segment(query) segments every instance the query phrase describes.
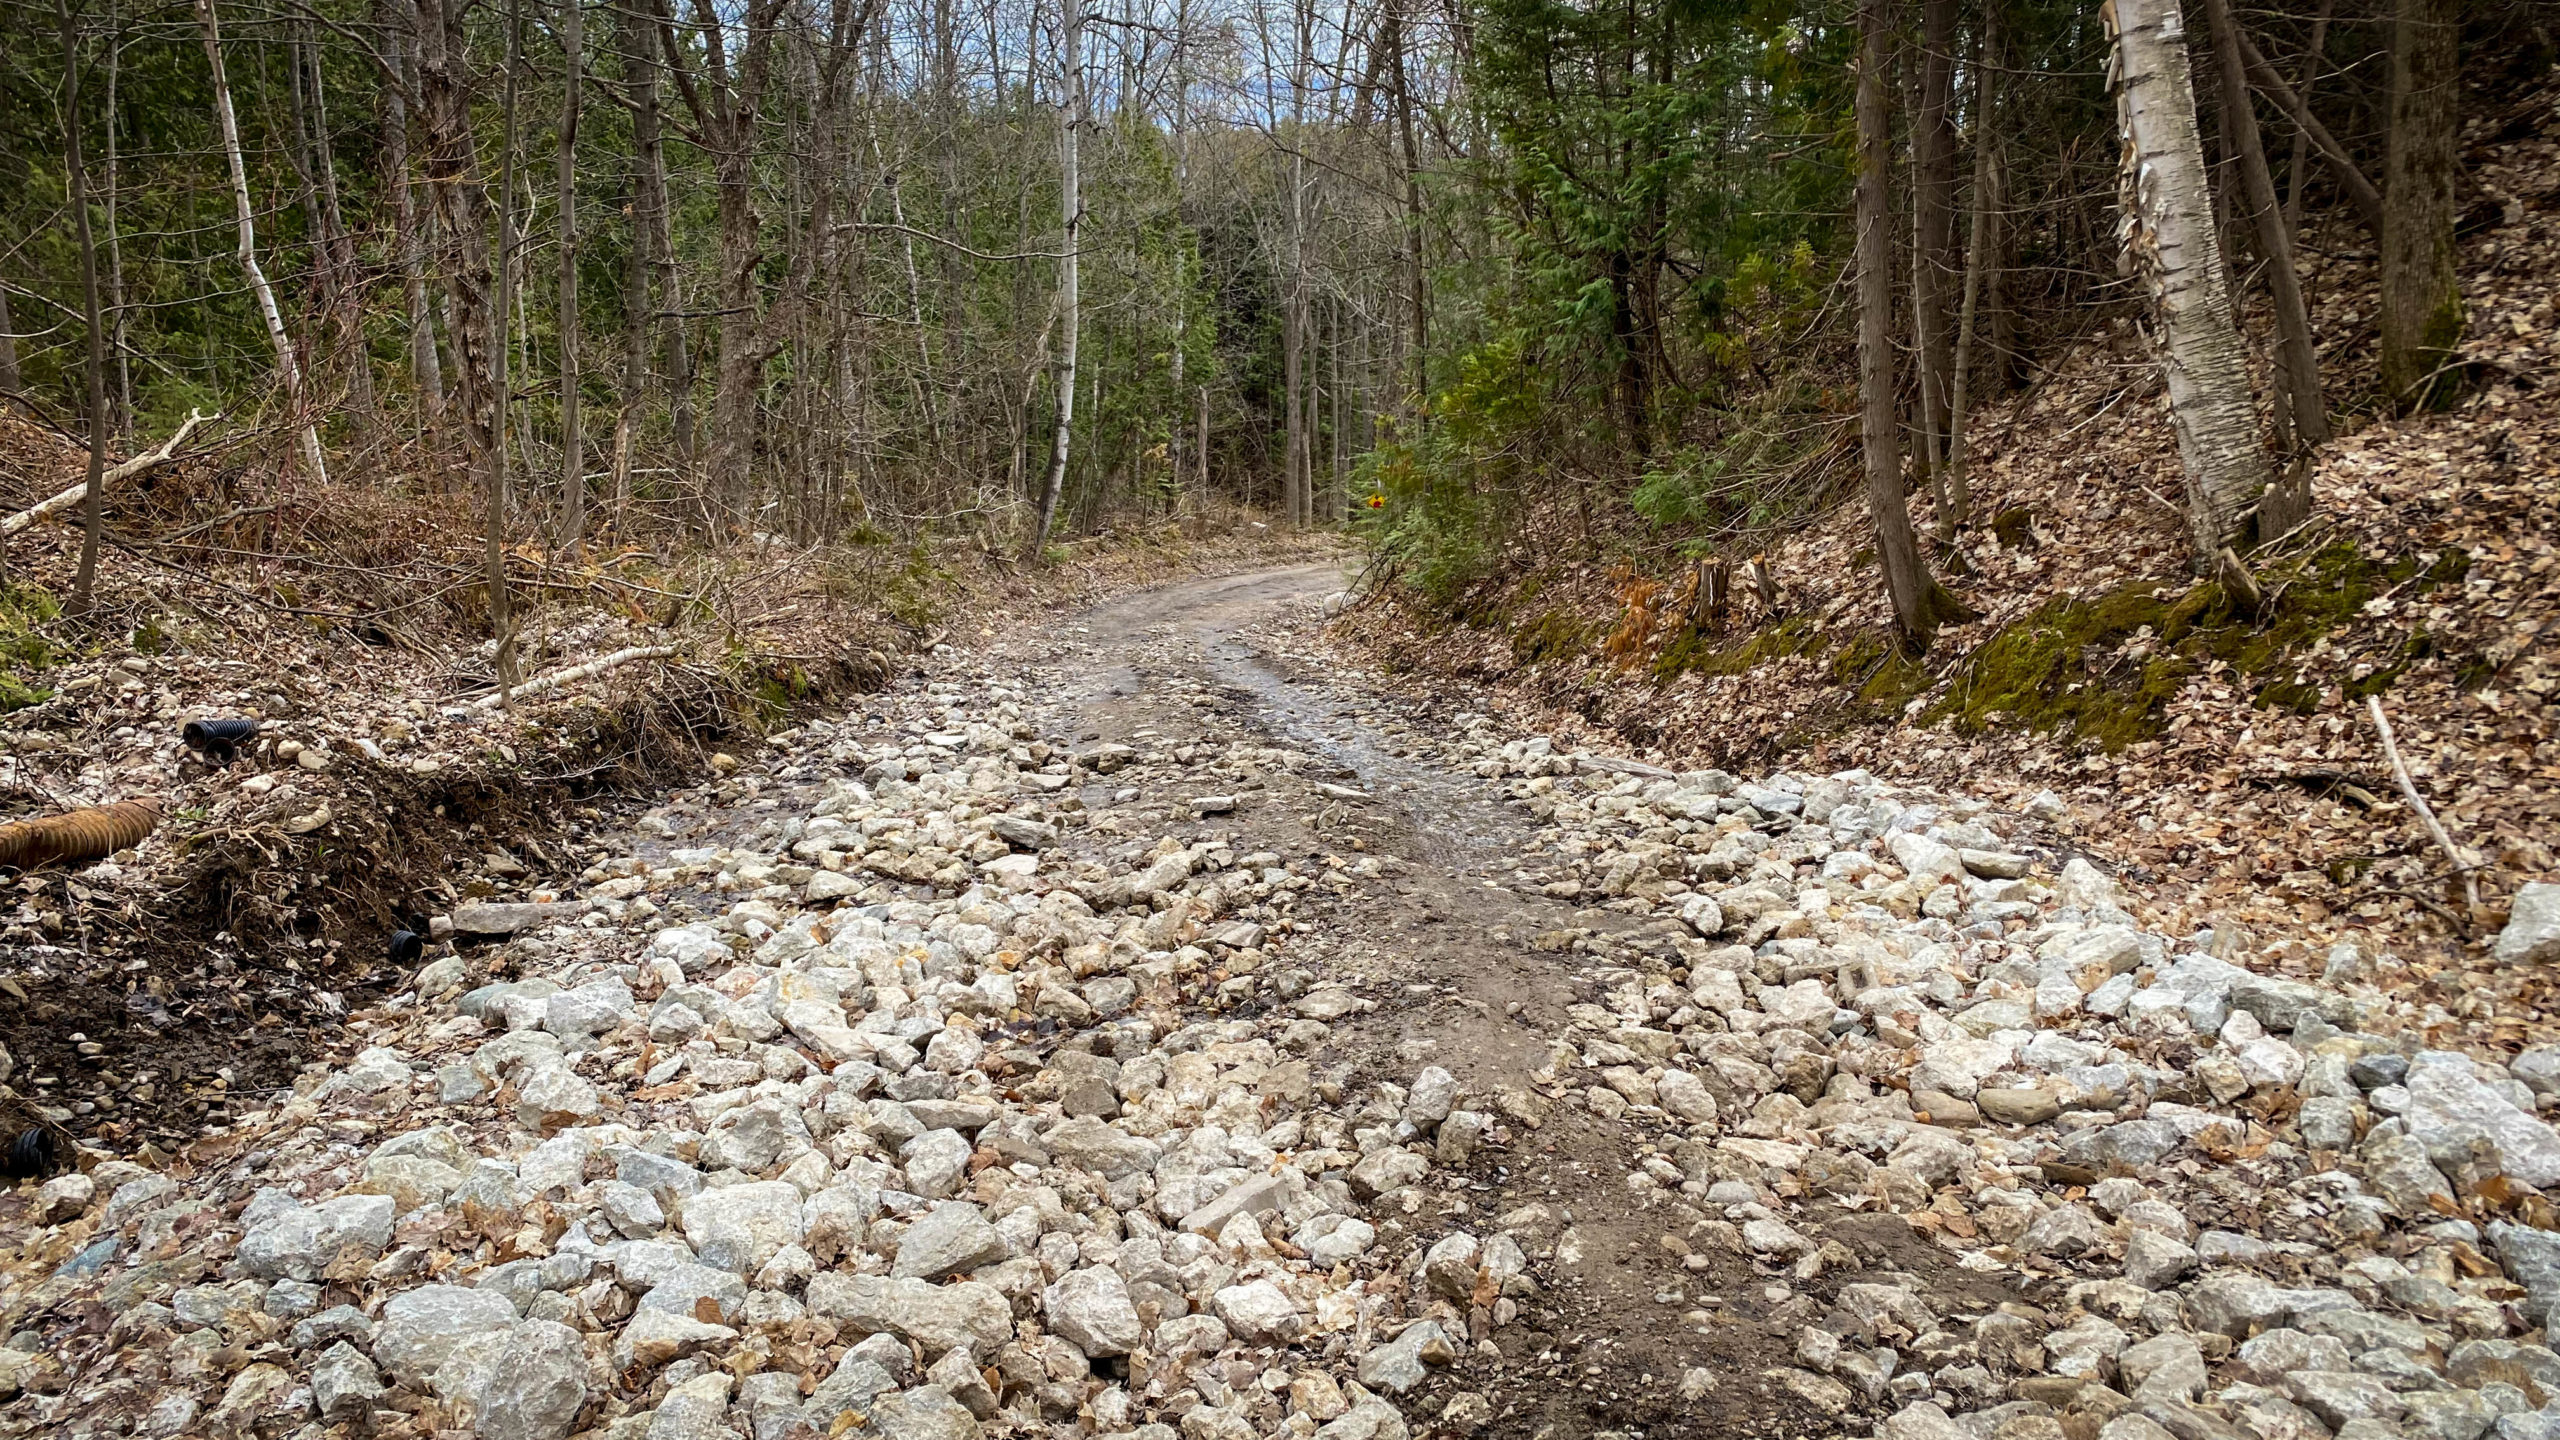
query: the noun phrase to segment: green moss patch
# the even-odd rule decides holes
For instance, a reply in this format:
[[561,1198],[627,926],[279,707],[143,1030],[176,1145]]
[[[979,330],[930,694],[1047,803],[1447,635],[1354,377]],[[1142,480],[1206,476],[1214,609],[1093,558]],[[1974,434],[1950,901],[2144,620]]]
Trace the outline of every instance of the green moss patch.
[[[2460,580],[2470,562],[2462,550],[2379,561],[2340,541],[2258,577],[2267,597],[2258,616],[2239,613],[2218,583],[2206,582],[2181,590],[2156,582],[2137,582],[2091,598],[2060,596],[1996,633],[1957,668],[1948,691],[1925,716],[1973,733],[2002,724],[2069,733],[2113,751],[2162,733],[2167,702],[2196,674],[2226,669],[2257,706],[2312,713],[2332,676],[2303,668],[2311,644],[2385,594],[2409,599]],[[2416,628],[2390,650],[2387,662],[2343,684],[2347,698],[2358,699],[2387,687],[2407,666],[2436,652],[2433,638]]]
[[1790,616],[1733,644],[1717,645],[1714,637],[1687,626],[1658,654],[1651,671],[1658,680],[1668,680],[1687,672],[1719,677],[1744,673],[1764,663],[1788,657],[1819,653],[1831,643],[1809,616]]
[[1606,627],[1579,621],[1568,612],[1559,608],[1545,611],[1535,619],[1515,629],[1511,639],[1511,653],[1518,664],[1529,665],[1552,660],[1569,660],[1587,653]]

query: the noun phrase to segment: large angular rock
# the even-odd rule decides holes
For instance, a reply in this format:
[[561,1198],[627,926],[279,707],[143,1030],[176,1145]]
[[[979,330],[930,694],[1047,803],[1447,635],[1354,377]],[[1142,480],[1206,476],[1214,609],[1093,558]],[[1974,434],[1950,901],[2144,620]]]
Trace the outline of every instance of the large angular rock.
[[2467,1159],[2473,1140],[2484,1138],[2495,1144],[2507,1177],[2538,1188],[2560,1180],[2560,1132],[2516,1107],[2510,1100],[2476,1079],[2465,1062],[2449,1061],[2414,1065],[2408,1077],[2409,1102],[2403,1118],[2409,1133],[2441,1167]]
[[2510,919],[2493,944],[2493,957],[2502,964],[2531,963],[2560,960],[2560,884],[2535,883],[2522,886],[2515,897]]
[[974,1353],[990,1355],[1013,1338],[1011,1308],[1003,1293],[992,1285],[976,1281],[936,1285],[918,1279],[823,1272],[808,1282],[806,1301],[809,1314],[834,1320],[855,1336],[887,1333],[914,1340],[932,1359],[957,1346],[970,1346]]
[[396,1213],[395,1201],[386,1195],[348,1195],[310,1206],[296,1206],[253,1227],[239,1245],[238,1257],[244,1269],[258,1277],[316,1281],[335,1265],[371,1265],[389,1244]]
[[2352,1018],[2352,1004],[2346,996],[2299,981],[2245,972],[2233,984],[2229,993],[2231,1009],[2252,1015],[2269,1031],[2293,1030],[2305,1014],[2315,1014],[2332,1025],[2344,1024]]
[[612,1347],[615,1367],[626,1370],[634,1366],[655,1368],[692,1354],[708,1346],[719,1345],[737,1338],[739,1332],[733,1328],[657,1309],[645,1308],[635,1311]]
[[455,933],[470,936],[511,936],[532,928],[574,920],[587,909],[584,902],[504,903],[483,902],[458,905],[450,916]]
[[323,1421],[345,1420],[365,1412],[384,1391],[376,1366],[350,1343],[341,1339],[330,1346],[311,1366],[310,1379],[314,1402]]
[[1011,1257],[1011,1247],[1000,1233],[986,1221],[978,1206],[964,1202],[941,1203],[901,1234],[891,1274],[937,1281],[958,1273],[997,1264]]
[[[876,1396],[897,1390],[897,1381],[882,1366],[857,1354],[847,1354],[818,1385],[799,1409],[799,1419],[820,1436],[839,1434],[838,1423],[848,1412],[867,1413]],[[948,1352],[966,1358],[966,1349]]]
[[786,1245],[799,1243],[803,1233],[803,1197],[798,1188],[785,1181],[767,1181],[702,1191],[683,1202],[684,1235],[705,1264],[744,1274],[754,1271]]
[[2522,1308],[2525,1314],[2547,1325],[2560,1310],[2560,1234],[2501,1221],[2490,1226],[2489,1236],[2510,1277],[2528,1293]]
[[374,1360],[391,1375],[414,1388],[423,1388],[463,1338],[511,1329],[517,1319],[513,1305],[496,1290],[444,1285],[428,1285],[393,1295],[383,1306],[382,1323],[373,1343]]
[[1389,1342],[1372,1347],[1357,1363],[1358,1382],[1371,1389],[1406,1394],[1422,1384],[1428,1374],[1428,1366],[1452,1364],[1456,1357],[1456,1350],[1437,1322],[1424,1319],[1408,1326]]
[[572,1432],[587,1395],[587,1357],[581,1332],[557,1322],[537,1319],[518,1322],[494,1357],[488,1381],[476,1402],[475,1434],[483,1440],[555,1440]]
[[1236,1337],[1249,1343],[1284,1342],[1295,1338],[1303,1327],[1304,1317],[1293,1299],[1270,1280],[1259,1280],[1220,1289],[1211,1296],[1211,1310]]
[[925,1385],[879,1399],[870,1416],[870,1430],[882,1440],[975,1440],[979,1433],[978,1420],[969,1410],[938,1386]]
[[1097,1118],[1085,1117],[1064,1121],[1042,1138],[1056,1163],[1091,1172],[1107,1180],[1154,1170],[1162,1150],[1155,1142],[1130,1134]]
[[1043,1297],[1043,1313],[1049,1329],[1077,1346],[1089,1356],[1124,1355],[1137,1347],[1145,1333],[1122,1276],[1109,1268],[1093,1267],[1069,1272],[1047,1288]]

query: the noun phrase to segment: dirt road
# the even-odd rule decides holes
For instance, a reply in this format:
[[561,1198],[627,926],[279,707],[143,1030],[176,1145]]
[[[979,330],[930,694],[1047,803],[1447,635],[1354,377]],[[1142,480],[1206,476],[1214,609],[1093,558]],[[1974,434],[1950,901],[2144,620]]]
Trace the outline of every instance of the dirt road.
[[[1346,664],[1321,639],[1325,598],[1341,593],[1343,570],[1325,564],[1180,585],[1099,608],[1024,647],[1060,700],[1047,722],[1073,750],[1119,743],[1170,761],[1086,786],[1081,800],[1139,834],[1226,835],[1233,848],[1325,863],[1375,861],[1387,884],[1300,892],[1273,962],[1355,984],[1377,1007],[1336,1023],[1334,1042],[1318,1057],[1362,1081],[1405,1082],[1427,1064],[1448,1068],[1471,1098],[1509,1102],[1503,1138],[1405,1228],[1428,1237],[1451,1225],[1514,1230],[1533,1240],[1539,1290],[1479,1330],[1477,1352],[1435,1383],[1442,1392],[1487,1389],[1504,1433],[1815,1434],[1838,1431],[1837,1395],[1790,1392],[1794,1326],[1832,1306],[1839,1283],[1891,1276],[1981,1312],[2002,1300],[1997,1286],[1952,1268],[1898,1217],[1830,1212],[1802,1229],[1843,1243],[1859,1262],[1804,1281],[1702,1244],[1677,1185],[1629,1187],[1628,1176],[1669,1159],[1640,1129],[1552,1103],[1529,1083],[1579,1006],[1637,974],[1629,961],[1650,950],[1657,970],[1684,927],[1550,897],[1538,825],[1494,780],[1453,770],[1438,751],[1471,718],[1463,698],[1408,695]],[[1225,814],[1190,815],[1211,786],[1182,761],[1255,745],[1308,756],[1305,766],[1270,765]]]

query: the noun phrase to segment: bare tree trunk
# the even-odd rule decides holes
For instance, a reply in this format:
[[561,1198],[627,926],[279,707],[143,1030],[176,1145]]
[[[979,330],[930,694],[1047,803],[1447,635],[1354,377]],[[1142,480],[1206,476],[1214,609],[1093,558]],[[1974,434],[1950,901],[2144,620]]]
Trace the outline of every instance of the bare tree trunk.
[[384,183],[390,194],[396,251],[401,272],[409,335],[410,367],[424,426],[430,429],[442,421],[445,397],[426,279],[426,241],[410,174],[408,88],[416,84],[414,12],[404,17],[400,6],[388,0],[380,7],[388,40],[393,49],[395,77],[384,83]]
[[2239,535],[2271,476],[2213,221],[2184,35],[2176,0],[2117,0],[2107,13],[2116,29],[2113,63],[2123,155],[2120,184],[2126,266],[2141,276],[2152,300],[2151,336],[2165,382],[2185,475],[2194,558],[2199,573],[2211,573],[2221,548]]
[[505,537],[508,519],[511,458],[509,444],[513,407],[510,393],[508,329],[515,296],[515,184],[519,135],[518,114],[522,33],[521,0],[507,0],[506,68],[502,106],[502,153],[497,220],[496,303],[492,309],[490,344],[493,454],[487,472],[485,533],[485,574],[491,623],[496,642],[496,670],[502,704],[517,680],[514,627],[505,564]]
[[1172,37],[1174,189],[1172,201],[1176,239],[1169,396],[1173,412],[1168,418],[1167,450],[1171,471],[1173,499],[1177,514],[1187,507],[1183,421],[1188,313],[1189,268],[1180,237],[1189,187],[1190,134],[1189,119],[1189,34],[1190,0],[1176,0],[1174,32]]
[[1954,354],[1950,365],[1947,458],[1943,468],[1943,502],[1936,516],[1936,537],[1942,542],[1951,541],[1959,529],[1970,521],[1972,504],[1968,473],[1970,384],[1977,319],[1977,307],[1985,271],[1999,242],[1994,234],[2000,178],[1999,131],[1995,106],[1995,79],[2003,64],[1998,27],[1998,0],[1986,4],[1976,76],[1973,195]]
[[105,331],[96,248],[90,220],[83,150],[80,77],[82,58],[77,30],[68,0],[56,0],[64,66],[61,90],[61,113],[65,131],[66,198],[73,217],[82,273],[86,351],[88,451],[83,513],[83,542],[68,612],[75,616],[87,616],[93,603],[97,560],[102,530],[102,479],[109,426],[105,372]]
[[[736,523],[751,523],[758,489],[753,465],[762,378],[767,354],[766,324],[759,305],[762,227],[755,205],[754,144],[781,0],[752,0],[741,17],[723,17],[710,0],[695,0],[695,25],[702,42],[704,77],[698,86],[686,70],[685,54],[671,27],[662,28],[662,47],[697,125],[697,138],[712,154],[718,221],[717,296],[720,346],[712,419],[711,478],[723,514]],[[733,75],[724,36],[733,27],[741,32]]]
[[1860,158],[1856,187],[1856,245],[1860,323],[1860,382],[1867,500],[1877,531],[1877,551],[1899,632],[1909,646],[1925,648],[1936,626],[1933,585],[1919,553],[1903,492],[1894,396],[1892,291],[1893,269],[1889,192],[1891,157],[1889,102],[1885,71],[1886,0],[1860,0],[1860,47],[1856,78],[1856,113]]
[[319,248],[326,250],[326,286],[338,363],[345,371],[348,405],[362,430],[369,432],[377,421],[377,406],[364,331],[364,300],[356,244],[346,225],[337,186],[319,49],[305,29],[292,44],[291,53],[308,86],[307,141],[317,198]]
[[5,282],[0,282],[0,393],[15,395],[21,391],[21,379],[14,323],[9,309]]
[[2268,167],[2239,48],[2239,32],[2228,0],[2204,0],[2216,53],[2228,147],[2234,151],[2242,177],[2261,256],[2266,263],[2278,334],[2275,417],[2280,448],[2290,453],[2330,439],[2313,338],[2293,254],[2292,241]]
[[2251,83],[2265,93],[2292,117],[2312,146],[2318,149],[2341,189],[2345,191],[2369,231],[2379,238],[2385,225],[2383,195],[2356,166],[2352,157],[2310,110],[2305,99],[2291,88],[2264,58],[2243,31],[2240,42]]
[[1919,469],[1943,491],[1938,475],[1949,432],[1949,370],[1952,360],[1947,295],[1954,235],[1955,135],[1952,119],[1956,0],[1922,0],[1922,23],[1916,80],[1918,103],[1911,118],[1914,232],[1913,313],[1921,403]]
[[1083,0],[1062,0],[1060,156],[1062,234],[1058,306],[1063,338],[1055,371],[1056,422],[1036,524],[1026,558],[1035,565],[1042,561],[1063,491],[1071,443],[1080,324],[1079,279],[1082,216],[1079,135],[1084,123]]
[[[495,463],[495,402],[489,387],[499,361],[487,352],[497,323],[490,314],[491,267],[484,224],[485,192],[479,174],[470,112],[473,85],[459,0],[415,0],[417,19],[419,106],[425,142],[424,162],[441,248],[447,344],[451,347],[454,408],[472,465],[482,470]],[[486,473],[475,477],[486,486]]]
[[[2307,129],[2296,125],[2290,144],[2284,219],[2289,236],[2298,236],[2308,173],[2309,135]],[[2303,60],[2302,80],[2299,93],[2306,105],[2319,77],[2335,0],[2321,0],[2312,25]]]
[[1420,184],[1420,161],[1407,60],[1408,40],[1401,10],[1406,0],[1388,0],[1386,21],[1393,29],[1390,51],[1404,183],[1407,298],[1410,312],[1412,373],[1410,382],[1416,414],[1428,415],[1423,403],[1427,396],[1429,309],[1424,244],[1424,212]]
[[108,346],[115,369],[115,424],[120,441],[129,448],[133,438],[134,400],[127,334],[126,294],[118,213],[120,192],[119,149],[119,85],[124,29],[119,15],[111,26],[107,66],[104,187],[103,204],[107,258],[107,301],[110,309]]
[[559,402],[562,430],[561,489],[561,533],[573,553],[582,545],[586,524],[586,485],[584,475],[584,441],[580,403],[581,372],[578,352],[580,333],[577,261],[575,150],[583,89],[581,0],[561,0],[560,37],[564,54],[564,93],[556,156],[556,185],[559,214],[558,323],[560,336]]
[[2380,369],[2384,388],[2395,404],[2424,407],[2444,403],[2458,388],[2445,371],[2466,324],[2453,239],[2461,0],[2397,0],[2392,27],[2384,221],[2381,233]]
[[195,7],[211,73],[217,134],[228,159],[238,232],[237,254],[259,307],[277,357],[279,377],[298,428],[303,462],[315,479],[326,481],[326,469],[316,429],[305,406],[301,370],[270,284],[257,260],[252,202],[225,66],[214,0],[195,0]]

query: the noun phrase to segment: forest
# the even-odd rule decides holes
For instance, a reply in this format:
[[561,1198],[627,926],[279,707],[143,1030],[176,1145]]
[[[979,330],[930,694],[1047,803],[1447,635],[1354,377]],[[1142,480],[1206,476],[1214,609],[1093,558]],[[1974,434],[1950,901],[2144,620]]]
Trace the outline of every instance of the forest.
[[[2330,433],[2333,413],[2444,403],[2460,388],[2454,151],[2463,84],[2520,83],[2549,61],[2547,14],[2450,0],[2322,1],[2313,14],[2171,4],[1893,3],[1139,0],[1064,8],[1035,0],[649,3],[104,4],[9,5],[0,155],[0,388],[60,431],[125,453],[163,441],[194,411],[228,416],[279,479],[472,496],[493,539],[575,548],[597,538],[966,534],[1007,552],[1226,500],[1265,506],[1290,526],[1370,526],[1407,580],[1445,596],[1489,573],[1539,514],[1571,513],[1582,534],[1646,529],[1733,564],[1864,484],[1901,630],[1917,643],[1954,604],[1900,518],[1907,489],[1940,548],[1971,524],[1967,422],[2102,324],[2138,316],[2167,356],[2199,563],[2288,504],[2287,469]],[[2314,346],[2297,257],[2377,255],[2377,339],[2344,363]]]

